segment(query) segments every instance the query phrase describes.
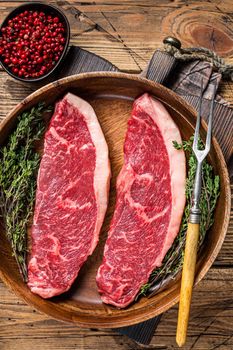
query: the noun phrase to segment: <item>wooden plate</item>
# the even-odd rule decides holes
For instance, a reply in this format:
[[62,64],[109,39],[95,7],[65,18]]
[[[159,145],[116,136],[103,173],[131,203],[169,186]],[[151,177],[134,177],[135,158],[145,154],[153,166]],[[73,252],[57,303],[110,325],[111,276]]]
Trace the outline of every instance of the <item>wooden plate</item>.
[[[43,300],[38,296],[31,293],[27,286],[23,282],[3,231],[0,232],[1,247],[0,252],[0,276],[7,285],[30,305],[57,319],[77,323],[80,327],[107,328],[113,328],[135,324],[157,315],[167,310],[179,300],[179,280],[171,282],[167,288],[150,299],[142,298],[137,302],[125,309],[121,310],[103,304],[98,294],[95,281],[96,272],[102,257],[103,247],[114,206],[116,177],[122,165],[123,157],[122,147],[125,135],[127,120],[129,116],[134,98],[147,91],[162,101],[180,129],[183,139],[188,139],[193,133],[196,119],[194,110],[177,95],[163,86],[139,77],[121,73],[100,73],[82,74],[61,79],[38,90],[29,96],[12,111],[0,126],[0,141],[3,142],[15,124],[16,118],[20,113],[36,104],[40,101],[44,101],[49,104],[53,103],[69,91],[78,95],[89,101],[95,110],[109,146],[111,164],[113,176],[111,183],[110,202],[105,221],[101,233],[100,241],[94,253],[83,267],[74,285],[68,293],[48,300]],[[204,248],[198,260],[196,278],[196,284],[203,278],[215,259],[221,247],[227,230],[230,213],[230,188],[227,168],[221,151],[215,139],[213,139],[213,145],[209,158],[221,180],[221,193],[215,213],[215,222],[208,234]],[[205,125],[202,129],[202,136],[205,136]]]

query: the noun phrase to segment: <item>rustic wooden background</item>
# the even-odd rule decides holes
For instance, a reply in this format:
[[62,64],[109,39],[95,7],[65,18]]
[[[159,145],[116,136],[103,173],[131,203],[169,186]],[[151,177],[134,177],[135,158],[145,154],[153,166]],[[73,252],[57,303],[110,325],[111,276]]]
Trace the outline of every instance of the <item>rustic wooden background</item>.
[[[156,48],[160,47],[164,36],[171,34],[182,40],[183,46],[204,46],[214,50],[225,58],[228,63],[233,63],[233,0],[186,1],[182,0],[95,0],[76,1],[74,0],[46,1],[45,2],[60,6],[65,12],[69,19],[71,26],[71,42],[106,58],[125,72],[138,73],[144,68]],[[140,348],[125,337],[118,335],[113,331],[91,330],[83,330],[71,325],[56,321],[32,309],[20,300],[0,282],[0,350],[36,350],[40,349],[47,350],[71,349],[84,350],[120,349],[127,350]],[[185,349],[211,349],[228,350],[233,349],[233,211],[226,241],[214,265],[206,277],[195,290],[187,344]],[[0,120],[3,120],[6,115],[19,101],[32,92],[32,88],[24,86],[12,79],[0,69]],[[176,349],[175,336],[177,312],[177,307],[174,307],[163,316],[149,349]],[[24,1],[0,1],[0,21],[2,21],[9,11]],[[221,95],[233,105],[233,82],[222,82],[220,89]]]

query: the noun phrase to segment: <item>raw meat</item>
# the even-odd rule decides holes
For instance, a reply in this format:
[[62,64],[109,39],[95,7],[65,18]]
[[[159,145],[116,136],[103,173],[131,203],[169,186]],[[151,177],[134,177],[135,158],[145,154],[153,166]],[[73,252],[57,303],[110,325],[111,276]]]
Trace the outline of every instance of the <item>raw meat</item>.
[[28,270],[28,285],[32,292],[38,294],[45,299],[62,293],[68,290],[77,276],[80,269],[87,258],[93,251],[97,243],[107,207],[109,186],[110,170],[108,155],[108,147],[94,111],[88,103],[75,95],[68,93],[56,106],[55,111],[45,136],[44,153],[41,161],[37,184],[36,202],[31,235],[32,240]]
[[183,150],[176,150],[173,146],[172,140],[181,141],[181,137],[178,128],[162,104],[145,93],[134,102],[132,114],[128,122],[128,127],[124,147],[124,164],[117,180],[117,197],[116,206],[104,252],[104,258],[97,274],[97,283],[103,302],[122,308],[132,303],[141,286],[147,282],[153,269],[161,265],[164,257],[171,246],[178,233],[185,204],[185,179],[186,175],[185,164],[185,156]]

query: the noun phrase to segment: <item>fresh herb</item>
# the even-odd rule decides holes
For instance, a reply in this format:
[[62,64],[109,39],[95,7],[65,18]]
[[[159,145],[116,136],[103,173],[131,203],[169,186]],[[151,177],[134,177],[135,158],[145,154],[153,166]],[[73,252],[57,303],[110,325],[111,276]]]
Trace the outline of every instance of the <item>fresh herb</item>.
[[43,113],[51,110],[46,108],[44,103],[40,103],[29,111],[23,113],[18,119],[17,127],[8,139],[5,145],[0,151],[0,204],[1,214],[5,227],[7,237],[11,244],[13,253],[24,279],[27,280],[27,269],[26,265],[27,247],[27,226],[33,210],[36,186],[36,179],[40,161],[40,156],[35,149],[35,142],[41,138],[44,132],[45,126],[42,117]]
[[[154,270],[151,275],[148,283],[142,286],[139,295],[148,295],[149,289],[153,286],[160,287],[165,279],[169,278],[174,278],[181,270],[183,263],[184,252],[187,228],[192,199],[192,194],[197,164],[195,156],[192,150],[193,136],[188,141],[184,141],[181,145],[177,141],[173,141],[173,146],[178,150],[183,149],[186,153],[188,157],[188,174],[186,182],[186,204],[181,224],[180,230],[172,246],[165,256],[161,267]],[[205,160],[202,167],[202,189],[200,201],[201,218],[200,227],[199,248],[200,248],[204,240],[207,231],[213,223],[213,217],[214,211],[220,192],[220,181],[219,176],[215,175],[212,166]],[[199,140],[199,149],[203,149],[204,146],[201,140]]]

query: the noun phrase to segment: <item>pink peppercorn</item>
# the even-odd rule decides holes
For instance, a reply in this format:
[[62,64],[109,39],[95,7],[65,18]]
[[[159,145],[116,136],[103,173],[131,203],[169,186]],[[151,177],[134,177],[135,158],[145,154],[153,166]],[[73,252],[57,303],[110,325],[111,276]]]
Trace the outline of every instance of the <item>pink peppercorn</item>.
[[40,77],[48,73],[54,65],[59,59],[64,49],[64,45],[66,41],[64,24],[59,17],[45,14],[44,12],[32,11],[24,11],[8,21],[6,25],[1,29],[0,48],[0,55],[1,59],[15,75],[25,78],[31,78]]

